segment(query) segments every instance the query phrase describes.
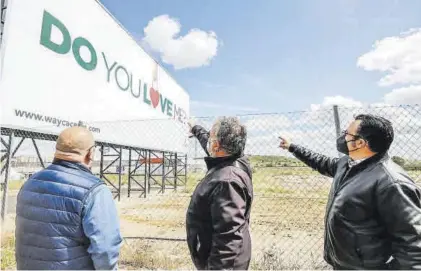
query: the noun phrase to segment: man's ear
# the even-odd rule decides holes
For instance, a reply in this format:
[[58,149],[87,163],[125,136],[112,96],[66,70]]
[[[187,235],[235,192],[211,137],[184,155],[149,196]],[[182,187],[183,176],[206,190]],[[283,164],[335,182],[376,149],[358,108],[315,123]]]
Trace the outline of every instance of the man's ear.
[[359,140],[358,138],[357,144],[358,142],[358,146],[356,147],[362,148],[366,147],[369,148],[368,144],[366,140],[360,138]]
[[219,152],[221,149],[220,150],[220,145],[218,141],[215,141],[214,146],[214,150],[215,152]]
[[90,153],[90,157],[91,161],[93,161],[95,156],[95,148],[91,148]]
[[94,153],[93,148],[91,148],[87,153],[85,157],[85,162],[89,163],[89,162],[93,161]]

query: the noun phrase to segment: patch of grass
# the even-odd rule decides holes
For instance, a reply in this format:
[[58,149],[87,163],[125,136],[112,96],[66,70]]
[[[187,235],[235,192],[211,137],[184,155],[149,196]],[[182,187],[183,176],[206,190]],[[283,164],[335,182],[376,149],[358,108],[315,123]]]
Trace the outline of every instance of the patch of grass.
[[262,254],[258,255],[252,262],[251,267],[252,270],[279,270],[283,269],[290,270],[297,270],[301,267],[296,263],[287,263],[283,257],[283,251],[282,251],[274,246],[270,248],[264,250]]
[[121,215],[121,218],[127,220],[132,221],[138,223],[142,223],[147,224],[153,226],[163,227],[174,228],[183,227],[185,222],[181,221],[177,221],[168,219],[147,219],[140,216],[132,215]]
[[24,184],[26,180],[12,180],[8,182],[8,190],[16,191],[20,190],[23,185]]
[[318,172],[308,167],[253,167],[254,172],[253,177],[257,175],[257,176],[268,175],[284,176],[297,175],[301,175],[299,176],[306,175],[304,176],[311,175],[315,175],[319,174]]
[[119,262],[119,267],[123,269],[137,269],[160,270],[169,270],[179,269],[187,270],[185,269],[194,270],[194,267],[191,262],[186,244],[183,242],[173,242],[159,241],[157,242],[145,240],[137,240],[133,241],[131,240],[124,243],[121,250],[121,254]]
[[15,239],[14,234],[9,234],[3,233],[1,237],[1,270],[14,269],[16,268],[15,251]]
[[181,208],[185,208],[185,203],[183,202],[175,202],[175,200],[166,200],[168,201],[156,204],[148,204],[147,207],[149,209],[175,209],[177,210]]
[[[118,185],[119,180],[119,176],[115,174],[104,174],[104,175],[109,181],[115,185]],[[123,185],[127,185],[128,183],[128,176],[129,175],[125,174],[121,176],[121,184]],[[105,179],[104,180],[105,182]]]
[[295,192],[293,190],[284,188],[280,186],[276,186],[268,184],[260,183],[259,182],[255,184],[254,183],[253,188],[256,193],[271,194],[290,194]]
[[308,261],[304,262],[299,257],[301,252],[294,256],[278,247],[274,245],[264,250],[253,258],[250,268],[253,270],[299,270],[303,269],[310,270],[324,270],[329,269],[329,266],[325,263],[318,257],[312,252],[308,255]]
[[[253,170],[253,182],[254,190],[258,193],[270,194],[274,194],[293,193],[295,189],[288,189],[280,185],[277,180],[280,176],[294,176],[300,177],[313,175],[314,176],[318,174],[318,173],[311,169],[306,167],[254,167]],[[188,193],[193,192],[197,184],[202,180],[205,175],[205,173],[188,172],[187,180],[187,184],[181,192]]]
[[299,166],[303,166],[304,164],[297,159],[293,158],[290,158],[282,156],[267,156],[253,155],[248,157],[253,167],[259,167],[263,166],[270,167],[282,166],[286,167]]
[[[415,179],[419,179],[421,178],[421,171],[415,170],[410,170],[412,171],[407,171],[410,177],[414,179],[415,181]],[[419,180],[419,181],[420,182],[421,180]]]

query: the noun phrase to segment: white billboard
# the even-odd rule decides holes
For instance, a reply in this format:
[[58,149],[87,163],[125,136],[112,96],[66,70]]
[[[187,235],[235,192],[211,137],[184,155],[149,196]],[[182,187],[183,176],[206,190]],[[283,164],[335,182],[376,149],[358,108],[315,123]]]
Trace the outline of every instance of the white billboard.
[[86,125],[93,132],[97,140],[118,144],[166,151],[185,152],[187,146],[186,121],[189,116],[189,96],[162,67],[154,61],[104,8],[100,3],[94,0],[9,0],[3,41],[0,54],[0,88],[1,126],[6,127],[26,129],[55,134],[72,125]]

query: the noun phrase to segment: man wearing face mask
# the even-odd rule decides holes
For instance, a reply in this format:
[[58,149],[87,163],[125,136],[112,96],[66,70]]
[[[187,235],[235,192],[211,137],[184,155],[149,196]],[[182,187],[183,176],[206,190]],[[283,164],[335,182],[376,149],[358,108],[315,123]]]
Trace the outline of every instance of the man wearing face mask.
[[243,270],[248,269],[251,256],[251,241],[249,229],[251,207],[253,198],[252,175],[249,161],[244,155],[247,134],[244,126],[240,124],[237,118],[231,117],[222,117],[215,122],[210,132],[198,125],[191,126],[191,132],[198,139],[208,156],[204,158],[208,171],[205,177],[197,186],[193,194],[187,211],[186,220],[187,240],[192,260],[198,270],[220,270],[224,269]]
[[355,119],[337,140],[337,149],[346,155],[340,158],[331,158],[313,152],[301,146],[296,145],[281,137],[280,147],[287,149],[296,157],[322,174],[333,178],[331,189],[328,200],[325,218],[325,232],[324,259],[336,269],[421,269],[421,207],[420,200],[421,192],[414,182],[404,171],[389,158],[388,151],[394,138],[393,128],[389,121],[381,117],[370,115],[358,115]]
[[19,192],[17,199],[16,216],[16,244],[15,253],[18,270],[92,270],[96,269],[105,270],[117,269],[117,265],[122,238],[120,234],[119,221],[115,204],[111,193],[103,181],[92,174],[90,170],[94,156],[95,144],[93,136],[87,129],[80,127],[71,127],[63,131],[57,139],[55,157],[53,163],[45,169],[33,175],[23,186]]

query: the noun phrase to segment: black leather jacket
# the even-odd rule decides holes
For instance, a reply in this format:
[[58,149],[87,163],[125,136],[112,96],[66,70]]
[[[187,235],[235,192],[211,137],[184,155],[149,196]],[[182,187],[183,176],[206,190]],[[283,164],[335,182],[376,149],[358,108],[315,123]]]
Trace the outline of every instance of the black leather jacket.
[[[187,211],[186,220],[187,241],[191,256],[196,267],[200,270],[214,269],[218,270],[225,269],[244,270],[248,269],[251,257],[251,241],[249,231],[249,222],[253,193],[250,164],[246,157],[240,155],[229,157],[220,158],[204,157],[208,170],[207,175],[197,186],[193,194]],[[206,145],[210,134],[200,126],[195,126],[192,131],[206,151]]]
[[[421,192],[404,170],[393,162],[387,154],[378,154],[350,168],[348,164],[349,157],[331,158],[315,153],[298,145],[291,145],[289,151],[306,164],[326,176],[333,177],[333,181],[328,200],[325,219],[325,237],[324,254],[325,260],[335,268],[340,269],[421,269],[421,206],[420,202]],[[394,257],[392,261],[386,264],[390,257]]]

